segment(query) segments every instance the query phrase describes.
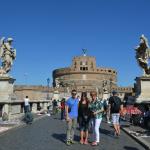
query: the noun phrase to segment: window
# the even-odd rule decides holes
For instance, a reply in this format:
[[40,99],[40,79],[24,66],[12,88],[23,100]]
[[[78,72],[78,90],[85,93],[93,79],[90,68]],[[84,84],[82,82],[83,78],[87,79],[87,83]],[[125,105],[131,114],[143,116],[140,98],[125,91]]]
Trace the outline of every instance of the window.
[[88,67],[80,67],[80,70],[84,71],[88,70]]
[[91,64],[91,68],[93,68],[93,61]]

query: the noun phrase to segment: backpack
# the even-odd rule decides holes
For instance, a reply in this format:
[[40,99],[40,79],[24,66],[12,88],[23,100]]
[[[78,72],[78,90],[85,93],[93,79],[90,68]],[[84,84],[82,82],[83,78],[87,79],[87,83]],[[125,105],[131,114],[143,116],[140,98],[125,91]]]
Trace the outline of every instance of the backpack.
[[119,113],[120,110],[121,102],[119,98],[115,96],[113,96],[112,99],[112,104],[111,108],[112,106],[112,111],[115,113]]

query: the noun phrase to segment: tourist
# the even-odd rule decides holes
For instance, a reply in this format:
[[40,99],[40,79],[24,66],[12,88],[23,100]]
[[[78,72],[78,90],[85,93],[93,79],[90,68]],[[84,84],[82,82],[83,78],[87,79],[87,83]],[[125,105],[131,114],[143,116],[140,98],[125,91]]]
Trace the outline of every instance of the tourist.
[[61,120],[64,120],[65,118],[65,99],[64,97],[61,101]]
[[79,103],[78,116],[80,131],[80,143],[83,144],[88,144],[88,136],[89,122],[90,118],[88,104],[89,106],[89,102],[87,97],[87,93],[85,92],[83,92],[81,96],[81,99]]
[[117,95],[117,93],[118,92],[114,91],[112,92],[113,96],[110,97],[109,102],[109,107],[112,118],[112,122],[114,127],[115,132],[114,133],[115,136],[119,136],[120,134],[120,123],[119,125],[120,112],[123,112],[123,106],[121,100]]
[[80,96],[78,94],[77,98],[80,102]]
[[110,115],[109,104],[109,99],[103,99],[102,102],[103,100],[104,111],[106,118],[107,123],[110,124],[111,123],[110,119]]
[[104,110],[103,105],[103,104],[97,97],[97,92],[93,91],[89,93],[91,94],[90,95],[92,99],[89,105],[90,113],[91,113],[91,117],[92,133],[92,140],[93,138],[92,146],[97,146],[99,144],[100,140],[100,134],[99,130],[102,119],[102,115]]
[[67,125],[67,136],[66,143],[68,146],[75,143],[74,140],[74,134],[77,122],[78,112],[78,105],[79,101],[76,97],[77,92],[75,91],[77,90],[72,90],[71,94],[72,96],[66,101],[65,106],[66,119]]
[[24,99],[24,111],[25,113],[30,111],[30,108],[29,99],[27,95]]
[[27,124],[31,124],[33,120],[33,114],[32,116],[29,102],[29,99],[27,95],[24,100],[24,107],[25,115],[24,120]]
[[52,103],[53,103],[53,115],[56,115],[57,111],[58,103],[56,99],[54,99]]

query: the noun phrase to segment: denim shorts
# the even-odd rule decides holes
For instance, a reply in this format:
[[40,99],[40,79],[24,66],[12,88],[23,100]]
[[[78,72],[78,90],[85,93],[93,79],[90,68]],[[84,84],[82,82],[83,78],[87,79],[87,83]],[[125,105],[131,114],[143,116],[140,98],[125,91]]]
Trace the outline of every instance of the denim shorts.
[[112,116],[112,123],[114,124],[118,124],[119,126],[119,122],[120,114],[118,113],[113,113]]

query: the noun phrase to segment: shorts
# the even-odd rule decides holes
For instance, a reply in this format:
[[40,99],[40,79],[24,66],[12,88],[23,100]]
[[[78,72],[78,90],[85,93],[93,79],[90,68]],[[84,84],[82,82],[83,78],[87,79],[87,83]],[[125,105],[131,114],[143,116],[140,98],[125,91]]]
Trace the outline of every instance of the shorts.
[[118,113],[113,113],[112,116],[112,123],[114,124],[118,124],[119,126],[119,122],[120,114]]
[[80,131],[88,131],[89,127],[89,120],[86,120],[86,121],[81,117],[79,117],[79,125]]

